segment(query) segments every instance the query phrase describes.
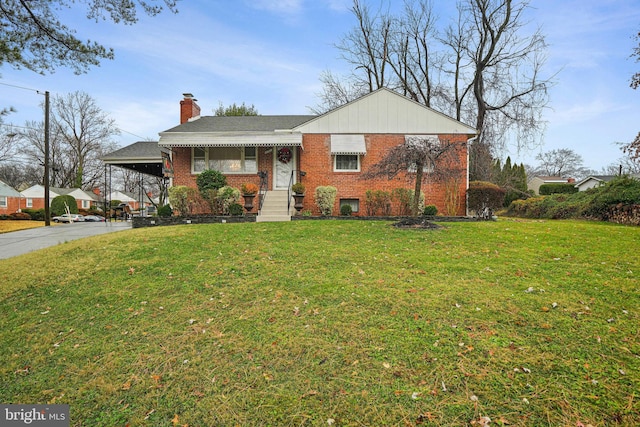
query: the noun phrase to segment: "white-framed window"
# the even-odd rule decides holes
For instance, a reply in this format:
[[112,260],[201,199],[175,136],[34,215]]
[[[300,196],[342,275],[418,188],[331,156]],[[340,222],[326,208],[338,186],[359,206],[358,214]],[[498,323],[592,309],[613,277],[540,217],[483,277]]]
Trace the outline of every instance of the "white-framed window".
[[8,206],[8,201],[7,196],[0,196],[0,207],[5,208],[9,207]]
[[33,206],[33,199],[31,198],[27,198],[26,201],[26,207],[28,208],[32,208]]
[[347,205],[351,206],[352,212],[352,213],[356,213],[359,212],[359,199],[340,199],[340,209],[341,209],[343,205]]
[[341,172],[360,172],[360,155],[352,154],[336,154],[334,157],[334,171]]
[[82,200],[82,209],[89,209],[90,207],[90,201],[88,200]]
[[[415,149],[419,152],[430,152],[432,147],[439,146],[441,143],[437,135],[405,135],[405,145]],[[426,157],[423,169],[423,173],[432,173],[434,170],[434,165],[432,160]],[[415,163],[408,168],[408,173],[415,173],[417,170],[417,166]]]
[[192,173],[199,173],[207,169],[211,169],[219,171],[225,174],[240,174],[257,173],[257,151],[256,147],[212,147],[208,148],[192,148]]

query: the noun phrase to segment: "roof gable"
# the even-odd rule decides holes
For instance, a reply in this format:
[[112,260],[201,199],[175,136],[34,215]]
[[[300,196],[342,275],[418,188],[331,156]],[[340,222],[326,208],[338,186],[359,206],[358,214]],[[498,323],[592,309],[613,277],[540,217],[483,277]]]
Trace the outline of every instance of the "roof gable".
[[308,133],[362,134],[366,133],[391,134],[455,134],[476,135],[477,131],[461,122],[407,98],[386,88],[381,88],[364,96],[315,118],[294,128],[293,131]]
[[0,196],[15,197],[19,197],[21,196],[20,192],[19,192],[4,182],[0,180]]

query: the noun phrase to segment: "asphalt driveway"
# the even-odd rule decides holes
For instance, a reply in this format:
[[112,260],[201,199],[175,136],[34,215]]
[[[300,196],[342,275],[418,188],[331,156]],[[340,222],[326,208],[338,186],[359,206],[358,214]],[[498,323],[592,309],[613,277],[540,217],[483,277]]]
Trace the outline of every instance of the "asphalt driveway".
[[41,249],[57,245],[69,241],[102,234],[125,230],[132,228],[131,222],[86,222],[84,223],[77,223],[54,225],[47,227],[41,227],[0,234],[0,259],[5,259]]

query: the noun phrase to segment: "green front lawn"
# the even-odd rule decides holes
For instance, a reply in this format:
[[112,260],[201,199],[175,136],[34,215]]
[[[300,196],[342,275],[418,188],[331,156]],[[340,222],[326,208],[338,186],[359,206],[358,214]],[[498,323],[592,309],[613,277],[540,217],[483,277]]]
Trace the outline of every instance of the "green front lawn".
[[71,426],[283,426],[482,425],[489,416],[492,425],[531,426],[640,425],[640,228],[583,222],[501,220],[497,222],[446,224],[438,231],[397,230],[387,222],[335,221],[193,225],[133,230],[66,243],[58,247],[0,261],[0,361],[0,403],[58,403],[71,405]]

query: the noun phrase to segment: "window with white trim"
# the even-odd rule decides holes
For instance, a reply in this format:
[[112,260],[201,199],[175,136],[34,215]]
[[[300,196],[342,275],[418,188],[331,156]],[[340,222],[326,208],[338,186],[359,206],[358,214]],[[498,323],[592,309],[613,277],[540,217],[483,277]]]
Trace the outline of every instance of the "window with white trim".
[[334,157],[334,171],[341,172],[360,172],[360,156],[356,154],[336,154]]
[[88,200],[82,200],[82,209],[89,209],[90,207],[90,201]]
[[352,213],[356,213],[359,212],[359,199],[340,199],[340,210],[344,205],[348,205],[352,208]]
[[225,174],[236,174],[257,173],[257,151],[256,147],[212,147],[208,148],[192,148],[192,173],[199,173],[207,169],[211,169],[219,171]]
[[28,208],[32,208],[33,206],[33,199],[31,198],[27,198],[26,201],[26,207]]
[[5,208],[9,207],[8,206],[8,203],[7,196],[0,196],[0,207]]

